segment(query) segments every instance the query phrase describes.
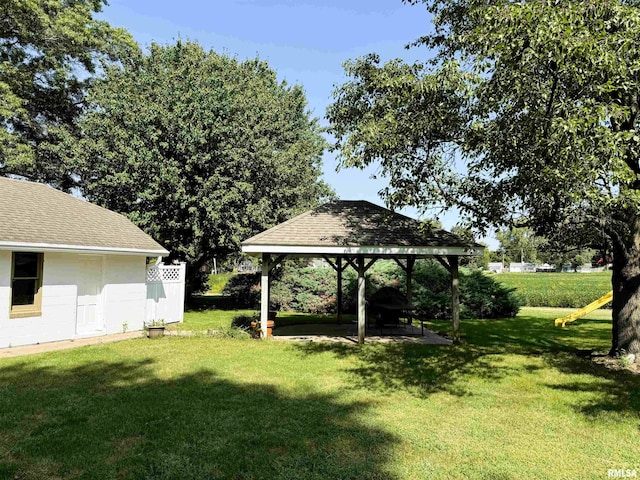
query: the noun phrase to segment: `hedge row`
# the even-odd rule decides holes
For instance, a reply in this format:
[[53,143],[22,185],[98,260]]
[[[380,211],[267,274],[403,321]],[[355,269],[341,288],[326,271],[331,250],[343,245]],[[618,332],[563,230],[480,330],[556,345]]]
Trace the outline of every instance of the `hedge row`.
[[609,271],[600,273],[505,273],[492,276],[495,280],[508,288],[515,288],[516,293],[520,298],[523,305],[537,307],[581,308],[599,298],[611,290],[611,275]]
[[[336,273],[329,267],[311,268],[292,262],[285,262],[283,266],[274,270],[271,295],[271,308],[278,310],[290,310],[305,313],[332,313],[336,311],[337,290]],[[460,276],[461,300],[461,317],[494,318],[516,316],[521,303],[510,288],[504,286],[478,271],[467,271],[463,269]],[[448,272],[439,264],[427,261],[417,261],[413,277],[414,304],[431,318],[448,318],[450,314],[450,282]],[[232,298],[240,307],[254,307],[259,303],[260,289],[260,273],[235,275],[225,286],[223,293]],[[367,298],[382,286],[392,286],[404,291],[406,287],[405,272],[392,261],[378,261],[367,273]],[[343,310],[354,312],[356,307],[356,273],[351,269],[347,269],[343,276]]]

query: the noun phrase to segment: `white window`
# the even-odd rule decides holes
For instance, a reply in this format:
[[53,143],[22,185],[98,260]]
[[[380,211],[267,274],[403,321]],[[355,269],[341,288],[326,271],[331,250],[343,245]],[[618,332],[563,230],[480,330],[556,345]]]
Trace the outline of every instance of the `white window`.
[[12,256],[11,301],[10,314],[10,318],[19,318],[37,316],[41,316],[41,298],[43,253],[18,252],[14,252]]

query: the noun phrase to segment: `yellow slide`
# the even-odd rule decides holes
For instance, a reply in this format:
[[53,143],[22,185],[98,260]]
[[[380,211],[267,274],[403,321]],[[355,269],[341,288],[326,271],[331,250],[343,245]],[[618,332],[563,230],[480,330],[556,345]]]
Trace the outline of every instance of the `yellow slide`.
[[613,295],[612,291],[602,297],[588,305],[565,317],[555,319],[555,326],[560,326],[564,327],[566,323],[572,322],[586,315],[595,310],[600,308],[608,303],[612,301]]

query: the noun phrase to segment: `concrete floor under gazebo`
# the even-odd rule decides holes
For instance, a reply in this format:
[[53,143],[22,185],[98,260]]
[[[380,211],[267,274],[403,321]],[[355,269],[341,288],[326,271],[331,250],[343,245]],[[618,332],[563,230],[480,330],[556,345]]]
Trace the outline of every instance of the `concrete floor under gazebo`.
[[[357,322],[352,323],[330,324],[303,324],[289,325],[278,327],[273,330],[273,339],[278,341],[323,342],[358,344],[358,329]],[[368,343],[404,343],[438,345],[452,345],[451,340],[435,332],[425,329],[423,334],[421,327],[413,325],[406,325],[395,327],[386,327],[382,329],[375,328],[369,331],[366,338]]]
[[350,266],[357,272],[357,342],[361,344],[365,342],[367,308],[365,295],[366,271],[379,259],[392,259],[405,271],[407,280],[406,293],[408,304],[412,305],[412,286],[413,268],[417,259],[432,258],[438,261],[449,271],[451,278],[451,318],[454,337],[459,333],[459,279],[458,266],[460,257],[483,255],[484,246],[466,241],[447,231],[425,225],[419,221],[365,201],[349,201],[337,200],[308,211],[242,242],[242,251],[249,255],[262,256],[261,302],[260,319],[262,335],[266,333],[269,312],[271,271],[287,258],[323,258],[337,273],[337,306],[339,324],[342,314],[341,306],[342,278],[343,271]]

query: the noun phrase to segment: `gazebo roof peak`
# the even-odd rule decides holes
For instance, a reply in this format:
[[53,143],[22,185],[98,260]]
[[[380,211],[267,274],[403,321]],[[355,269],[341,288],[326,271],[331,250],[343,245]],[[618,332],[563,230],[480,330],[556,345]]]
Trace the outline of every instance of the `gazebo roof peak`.
[[366,201],[360,200],[335,200],[308,211],[258,234],[242,242],[243,251],[247,253],[258,253],[341,254],[402,254],[435,255],[449,254],[460,255],[480,255],[483,247],[476,243],[467,242],[455,235],[442,229],[432,228],[422,222]]

